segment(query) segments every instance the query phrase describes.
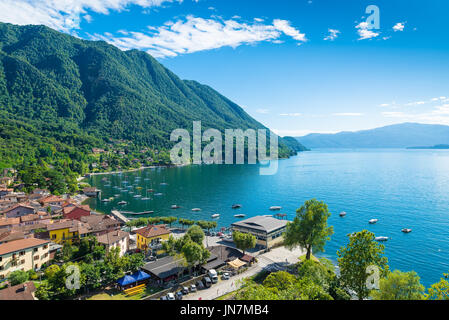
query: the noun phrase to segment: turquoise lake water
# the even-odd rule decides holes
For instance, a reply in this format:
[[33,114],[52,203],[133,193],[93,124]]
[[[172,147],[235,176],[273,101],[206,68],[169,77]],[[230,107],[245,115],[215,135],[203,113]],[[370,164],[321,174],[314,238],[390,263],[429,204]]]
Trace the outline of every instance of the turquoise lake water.
[[[378,236],[387,236],[392,238],[384,244],[391,269],[399,269],[403,271],[415,270],[421,277],[423,284],[427,286],[438,281],[442,274],[449,271],[449,150],[335,150],[323,149],[304,153],[286,160],[279,161],[279,170],[275,176],[260,176],[258,165],[212,165],[151,169],[119,175],[98,175],[90,178],[88,182],[102,190],[102,199],[121,195],[110,203],[104,203],[97,199],[90,199],[89,205],[104,213],[116,209],[136,212],[154,210],[153,216],[175,216],[198,220],[210,220],[212,214],[217,213],[221,215],[217,221],[220,226],[228,226],[238,219],[233,216],[239,212],[250,216],[271,214],[269,206],[282,206],[281,213],[286,213],[289,220],[293,219],[295,212],[307,199],[316,198],[327,203],[332,214],[329,224],[334,226],[334,234],[323,255],[336,262],[336,251],[347,242],[347,234],[365,229],[372,231]],[[151,200],[146,201],[132,197],[137,194],[147,197],[146,190],[150,188],[163,195],[157,196],[147,193]],[[127,189],[136,193],[121,192],[113,186],[133,186]],[[242,204],[242,208],[237,210],[230,209],[233,203]],[[413,228],[412,233],[404,234],[400,231],[404,228]],[[367,221],[374,218],[379,219],[378,224],[370,225]],[[121,200],[128,201],[128,205],[122,207],[117,204]],[[348,212],[345,218],[338,217],[341,211]],[[201,208],[202,212],[192,212],[191,208]],[[182,207],[176,210],[170,208],[175,204]],[[106,177],[110,182],[102,181]]]

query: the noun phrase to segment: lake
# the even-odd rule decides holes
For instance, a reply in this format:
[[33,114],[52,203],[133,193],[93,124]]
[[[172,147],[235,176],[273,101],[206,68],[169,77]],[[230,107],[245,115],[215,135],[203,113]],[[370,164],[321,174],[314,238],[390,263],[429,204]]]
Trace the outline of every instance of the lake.
[[[390,268],[405,271],[414,270],[421,276],[423,284],[427,286],[438,281],[442,274],[449,271],[449,150],[399,150],[393,149],[359,150],[323,149],[304,153],[286,160],[279,161],[279,170],[275,176],[260,176],[258,165],[210,165],[151,169],[114,175],[98,175],[90,177],[88,182],[102,190],[102,199],[121,195],[108,204],[91,198],[88,203],[97,210],[109,213],[113,208],[136,212],[154,210],[153,216],[173,216],[199,220],[211,220],[211,215],[217,213],[221,215],[217,221],[220,226],[228,226],[238,219],[233,216],[240,213],[250,216],[271,214],[269,206],[282,206],[281,213],[287,214],[289,220],[293,219],[295,212],[307,199],[316,198],[327,203],[332,214],[328,222],[334,226],[334,234],[322,255],[336,262],[336,251],[348,242],[347,234],[365,229],[372,231],[378,236],[386,236],[391,238],[385,245]],[[122,192],[117,188],[121,185],[136,193]],[[147,201],[132,197],[137,194],[151,198]],[[242,209],[234,210],[230,207],[235,203],[242,204]],[[410,234],[401,233],[402,228],[414,229]],[[380,220],[374,225],[370,225],[368,221],[374,218]],[[147,193],[146,189],[154,189],[158,196]],[[124,200],[130,204],[121,207],[117,203]],[[341,211],[348,212],[345,218],[338,217]],[[180,209],[172,210],[170,205],[180,205]],[[202,212],[192,212],[191,208],[201,208]],[[102,181],[106,177],[110,182]]]

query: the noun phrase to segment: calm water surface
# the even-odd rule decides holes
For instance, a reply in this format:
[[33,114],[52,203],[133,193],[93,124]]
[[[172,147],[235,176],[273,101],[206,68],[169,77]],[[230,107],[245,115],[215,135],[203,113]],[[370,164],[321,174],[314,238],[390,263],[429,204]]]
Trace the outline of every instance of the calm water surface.
[[[337,250],[347,243],[347,234],[365,229],[372,231],[378,236],[387,236],[391,238],[385,245],[390,267],[404,271],[415,270],[421,276],[423,284],[427,286],[439,280],[442,274],[449,271],[449,150],[335,150],[323,149],[305,153],[287,160],[279,161],[278,174],[271,176],[260,176],[258,165],[231,166],[227,165],[194,166],[165,169],[152,169],[119,175],[93,176],[88,182],[102,190],[102,199],[117,196],[111,203],[104,203],[96,199],[89,200],[92,207],[103,212],[118,208],[122,210],[136,212],[154,210],[153,216],[175,216],[198,220],[202,219],[209,220],[214,212],[221,215],[217,221],[220,226],[228,226],[239,219],[233,217],[239,212],[249,216],[270,214],[269,206],[282,206],[282,213],[286,213],[289,219],[293,218],[296,210],[308,199],[315,198],[327,202],[332,215],[328,223],[334,226],[334,234],[323,255],[335,261]],[[413,228],[413,233],[402,234],[401,228]],[[230,209],[233,203],[243,204],[240,210]],[[132,197],[137,194],[151,198],[147,201]],[[370,225],[367,221],[374,218],[379,219],[377,225]],[[116,204],[123,200],[130,203],[122,208]],[[146,189],[154,189],[160,196],[147,193]],[[177,210],[170,209],[173,203],[182,207]],[[338,214],[346,210],[347,216],[341,219]],[[202,212],[192,212],[191,208],[201,208]],[[118,186],[129,191],[122,193]],[[106,177],[110,182],[101,180]]]

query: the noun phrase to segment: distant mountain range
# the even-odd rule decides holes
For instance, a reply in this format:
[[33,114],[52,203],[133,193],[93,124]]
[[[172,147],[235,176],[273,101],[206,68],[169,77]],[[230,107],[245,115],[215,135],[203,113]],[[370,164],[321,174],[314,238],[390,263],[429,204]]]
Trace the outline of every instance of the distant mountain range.
[[300,143],[309,148],[407,148],[419,146],[432,146],[449,144],[449,126],[441,125],[424,124],[414,123],[404,123],[372,129],[354,132],[342,132],[334,134],[311,134],[301,137],[296,138]]

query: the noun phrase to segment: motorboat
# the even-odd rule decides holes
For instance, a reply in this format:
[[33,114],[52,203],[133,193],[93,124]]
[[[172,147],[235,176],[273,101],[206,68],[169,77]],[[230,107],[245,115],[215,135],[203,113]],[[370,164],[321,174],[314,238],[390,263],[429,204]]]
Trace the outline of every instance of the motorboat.
[[190,211],[197,212],[201,211],[201,209],[199,208],[194,208]]
[[238,209],[242,207],[242,205],[240,204],[233,204],[232,207],[232,209]]
[[384,242],[390,239],[388,238],[390,237],[382,236],[378,236],[380,237],[375,237],[375,240],[378,241]]
[[403,233],[408,233],[412,232],[412,229],[407,228],[405,228],[403,229],[402,230]]
[[128,203],[125,201],[122,201],[118,202],[118,205],[125,205]]
[[235,215],[234,216],[234,217],[239,218],[243,218],[247,215],[243,214],[237,214]]
[[220,216],[220,214],[214,214],[210,216],[213,218],[219,218]]
[[132,197],[137,198],[142,198],[142,195],[135,195]]
[[111,200],[107,198],[105,199],[100,200],[103,202],[110,202]]
[[173,205],[172,204],[171,209],[178,209],[181,207],[177,205]]
[[160,193],[155,193],[154,196],[161,196],[164,194]]
[[148,197],[144,197],[140,199],[143,201],[147,201],[152,199]]
[[378,221],[378,219],[372,219],[368,221],[370,222],[368,223],[372,224],[376,224]]
[[282,207],[280,206],[273,206],[268,209],[272,211],[277,211],[282,209]]
[[340,215],[339,213],[340,217],[344,217],[348,214],[347,213],[343,211],[342,213],[341,211]]

